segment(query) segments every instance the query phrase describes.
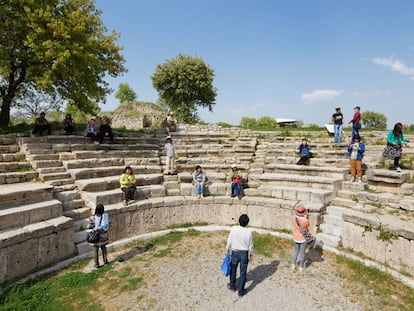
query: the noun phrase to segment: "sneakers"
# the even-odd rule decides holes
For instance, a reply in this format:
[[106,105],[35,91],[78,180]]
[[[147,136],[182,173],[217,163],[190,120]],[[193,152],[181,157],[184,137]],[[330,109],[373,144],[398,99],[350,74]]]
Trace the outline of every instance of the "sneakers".
[[361,184],[362,184],[362,179],[360,178],[358,178],[358,183]]
[[238,296],[242,297],[243,296],[248,292],[246,291],[248,290],[244,289],[238,292]]
[[295,269],[296,265],[294,264],[292,264],[291,269],[293,272]]
[[356,178],[355,180],[355,177],[351,177],[351,182],[355,182]]
[[399,167],[395,167],[394,170],[397,172],[401,172],[401,168],[398,166]]
[[304,268],[303,267],[299,267],[299,272],[303,272],[304,270]]
[[236,286],[235,285],[231,285],[229,282],[227,285],[227,288],[233,291],[236,291]]
[[97,269],[101,268],[100,267],[99,264],[95,264],[94,268]]

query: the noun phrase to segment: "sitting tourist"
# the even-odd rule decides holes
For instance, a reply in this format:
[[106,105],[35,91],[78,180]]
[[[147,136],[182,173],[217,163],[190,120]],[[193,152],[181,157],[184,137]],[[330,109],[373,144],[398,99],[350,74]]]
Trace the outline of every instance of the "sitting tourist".
[[136,177],[134,176],[132,168],[128,165],[124,170],[120,178],[120,186],[123,193],[123,203],[126,207],[126,205],[134,200],[136,189]]
[[241,184],[242,180],[242,176],[241,176],[236,164],[232,164],[230,175],[231,185],[231,196],[232,198],[236,196],[237,194],[238,199],[241,199],[241,195],[242,189]]
[[47,135],[51,135],[51,128],[46,118],[45,117],[45,112],[41,112],[38,118],[36,118],[35,122],[35,126],[32,132],[32,134],[38,134],[41,136],[43,136],[43,132],[46,131],[47,131]]
[[297,165],[309,165],[309,160],[312,156],[311,151],[310,153],[311,147],[308,143],[307,138],[303,138],[302,141],[302,143],[298,146],[297,150],[299,153],[300,158],[298,162],[297,161]]
[[104,139],[107,138],[110,140],[110,143],[113,143],[113,132],[111,127],[108,123],[107,119],[103,118],[101,122],[101,123],[99,131],[99,142],[102,143],[103,143]]
[[63,119],[63,123],[65,135],[73,135],[75,128],[75,123],[71,115],[72,114],[67,114],[64,120]]
[[198,198],[201,198],[203,195],[204,197],[204,187],[206,179],[206,177],[200,165],[197,165],[192,175],[192,182],[195,187]]
[[93,118],[91,118],[87,124],[87,125],[84,131],[84,136],[90,138],[90,140],[97,144],[99,144],[99,138],[98,133],[96,128],[95,119]]

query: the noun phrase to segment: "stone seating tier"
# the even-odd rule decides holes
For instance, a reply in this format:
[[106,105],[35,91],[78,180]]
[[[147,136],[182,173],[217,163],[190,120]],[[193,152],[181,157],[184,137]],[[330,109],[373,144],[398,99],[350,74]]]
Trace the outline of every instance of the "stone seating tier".
[[76,255],[76,250],[74,240],[74,229],[73,220],[67,217],[62,216],[32,224],[16,229],[8,230],[0,233],[0,283],[8,281],[12,281],[27,275],[34,271],[50,266],[55,263]]
[[49,200],[31,204],[28,204],[12,208],[9,208],[0,210],[0,231],[21,227],[31,224],[46,220],[57,217],[62,216],[62,203],[54,198]]
[[[71,176],[75,180],[97,178],[112,176],[120,176],[125,168],[125,166],[112,166],[108,167],[96,167],[86,168],[72,169],[68,170]],[[153,165],[155,166],[131,166],[133,170],[135,176],[142,174],[154,174],[161,173],[161,166]]]
[[39,175],[39,173],[35,171],[29,171],[25,172],[16,172],[4,173],[0,173],[0,185],[7,184],[12,184],[33,181],[37,179]]
[[349,168],[341,168],[334,166],[314,166],[310,165],[308,166],[304,166],[284,164],[266,164],[263,168],[264,172],[267,173],[288,172],[293,173],[314,176],[332,177],[339,178],[345,178],[349,173]]
[[19,172],[29,171],[34,170],[29,162],[0,162],[0,173],[4,173]]
[[129,150],[125,149],[115,150],[79,150],[68,152],[64,152],[60,153],[60,160],[68,161],[73,160],[93,159],[110,158],[149,158],[158,157],[159,155],[158,146],[157,149]]
[[6,184],[0,185],[0,209],[3,209],[11,207],[17,207],[22,205],[40,202],[50,200],[52,199],[52,193],[53,187],[47,184],[39,183],[26,182],[24,183]]
[[[109,190],[116,189],[120,188],[119,180],[121,176],[117,175],[116,176],[112,176],[97,178],[87,179],[83,179],[75,181],[75,185],[77,186],[79,190],[92,192]],[[136,176],[137,182],[137,186],[151,185],[162,184],[163,180],[163,175],[159,173],[157,174],[140,174]]]

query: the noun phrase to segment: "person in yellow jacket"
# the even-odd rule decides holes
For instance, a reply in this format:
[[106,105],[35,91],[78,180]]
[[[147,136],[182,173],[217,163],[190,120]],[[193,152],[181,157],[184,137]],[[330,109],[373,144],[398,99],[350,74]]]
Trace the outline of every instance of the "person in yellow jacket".
[[136,189],[136,177],[134,176],[132,168],[128,165],[124,170],[120,178],[120,186],[123,193],[123,203],[125,206],[132,202],[134,200]]

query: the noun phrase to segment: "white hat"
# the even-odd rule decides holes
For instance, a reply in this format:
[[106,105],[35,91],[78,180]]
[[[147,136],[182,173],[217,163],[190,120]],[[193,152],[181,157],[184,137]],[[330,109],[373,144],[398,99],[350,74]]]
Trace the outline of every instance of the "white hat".
[[237,168],[237,166],[234,162],[231,166],[231,168]]

